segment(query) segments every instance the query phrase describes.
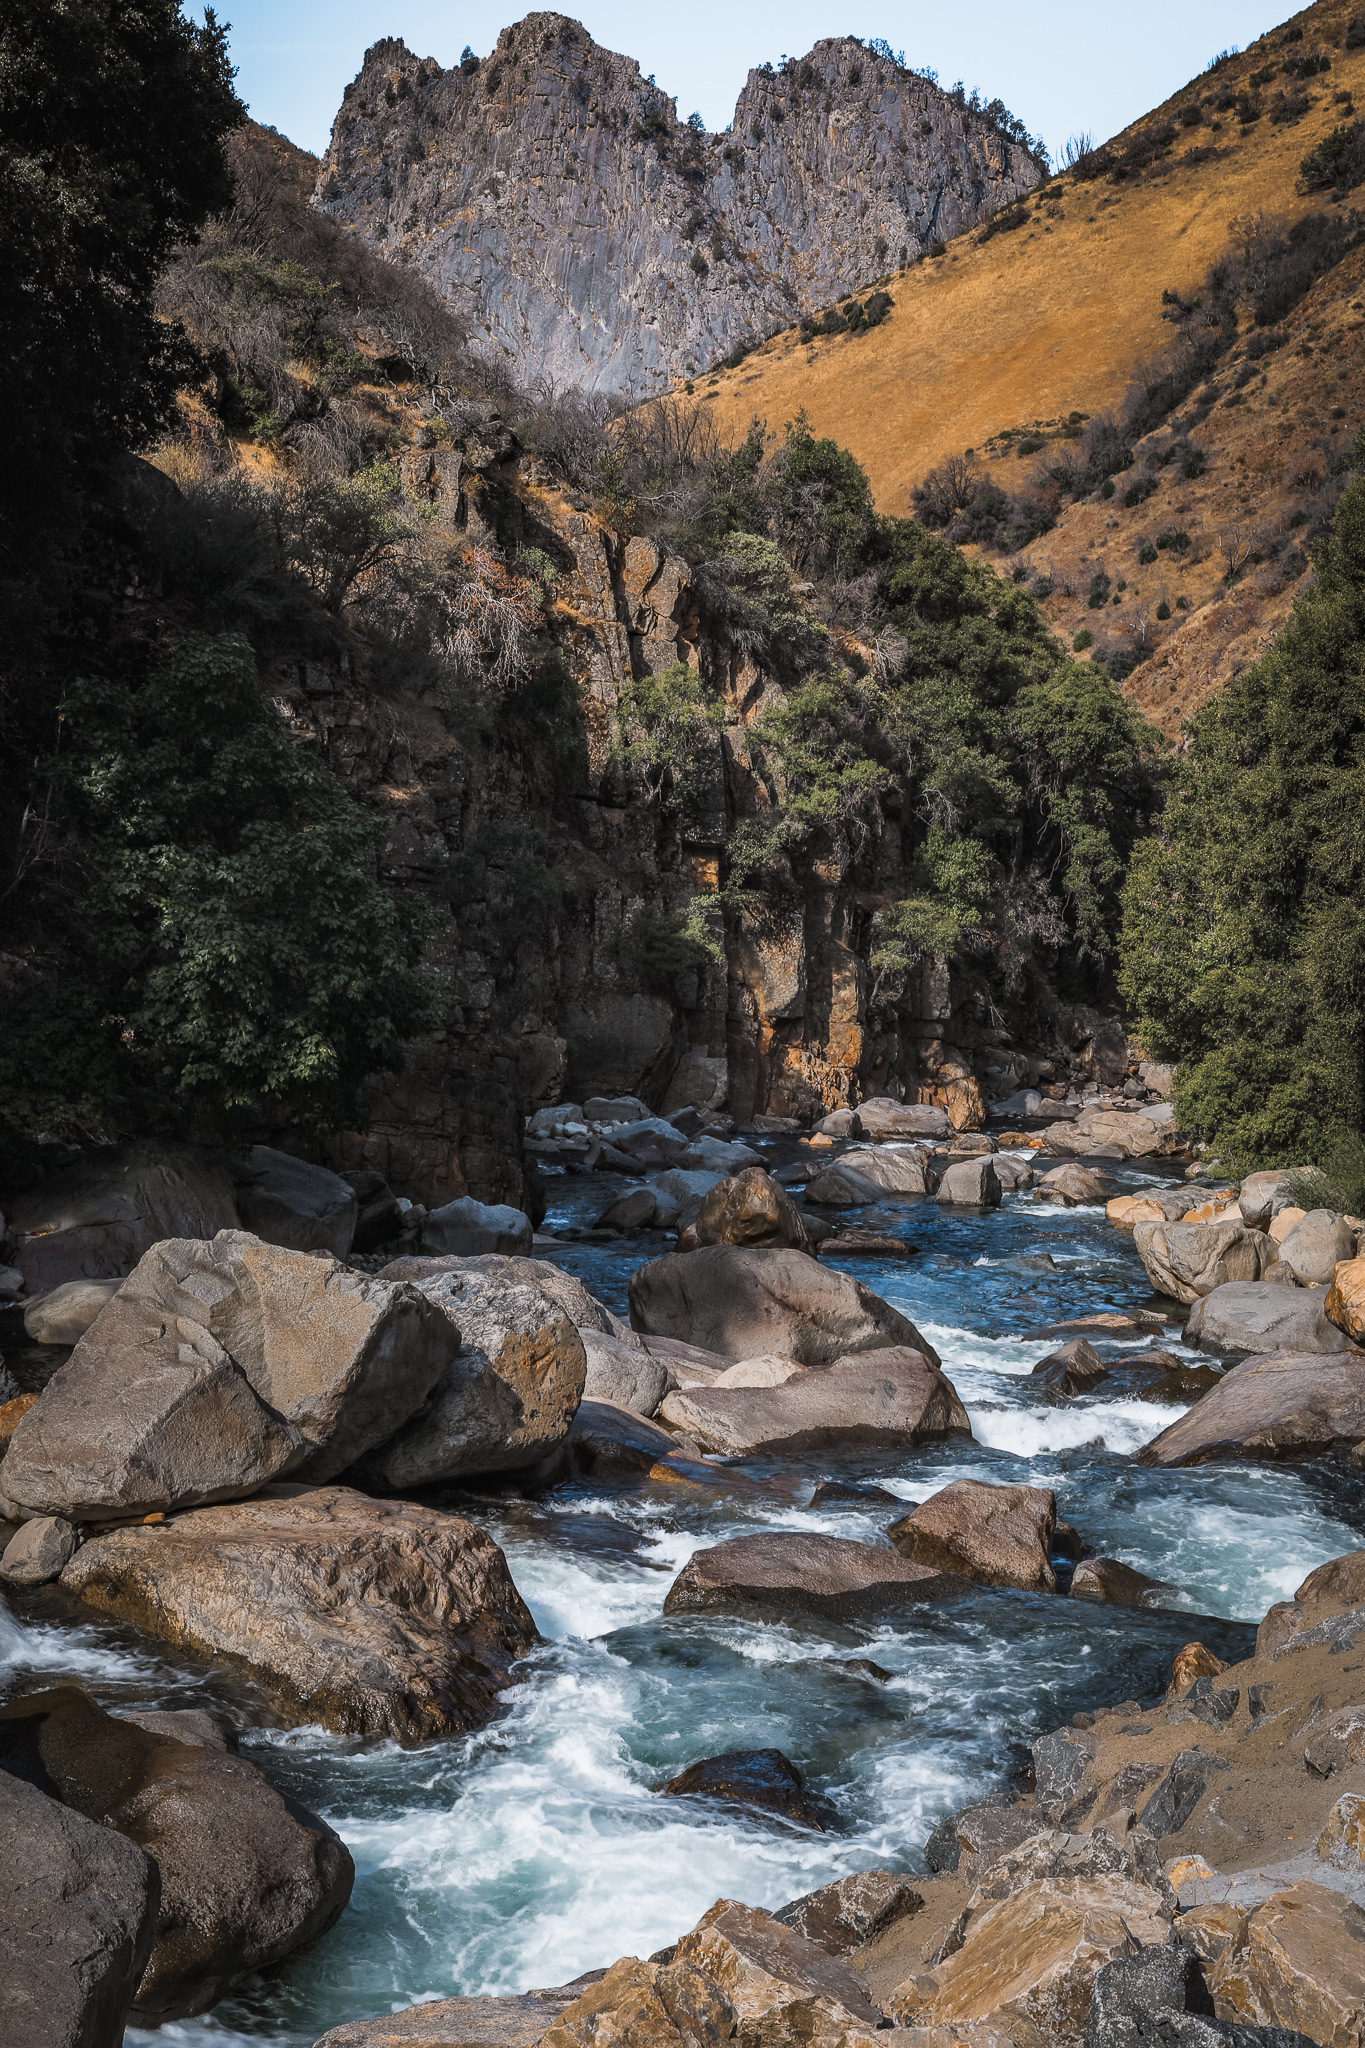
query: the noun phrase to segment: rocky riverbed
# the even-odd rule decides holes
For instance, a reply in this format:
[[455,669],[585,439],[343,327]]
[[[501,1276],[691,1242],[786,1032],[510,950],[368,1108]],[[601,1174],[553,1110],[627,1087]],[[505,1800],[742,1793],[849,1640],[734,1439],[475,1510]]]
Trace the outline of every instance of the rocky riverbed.
[[[241,1755],[338,1836],[356,1865],[349,1906],[313,1944],[237,1987],[208,2013],[129,2040],[306,2048],[330,2028],[426,2000],[521,1993],[673,1945],[722,1897],[769,1910],[861,1869],[890,1869],[931,1884],[929,1918],[958,1915],[972,1892],[966,1874],[929,1880],[925,1848],[947,1817],[993,1796],[1030,1797],[1033,1744],[1070,1722],[1102,1805],[1127,1761],[1156,1789],[1181,1751],[1217,1748],[1217,1707],[1182,1730],[1129,1738],[1088,1717],[1127,1702],[1124,1729],[1148,1721],[1168,1690],[1174,1657],[1193,1639],[1229,1668],[1253,1655],[1256,1623],[1321,1565],[1357,1548],[1365,1475],[1340,1452],[1267,1463],[1229,1455],[1192,1468],[1134,1461],[1212,1377],[1209,1353],[1185,1346],[1182,1305],[1153,1293],[1136,1236],[1106,1220],[1104,1202],[1183,1188],[1183,1160],[1090,1157],[1084,1170],[1105,1176],[1096,1200],[1039,1201],[1036,1187],[1006,1188],[997,1205],[971,1209],[882,1190],[838,1217],[896,1250],[822,1250],[821,1267],[859,1280],[932,1346],[965,1411],[971,1437],[945,1423],[916,1445],[821,1441],[709,1462],[695,1440],[673,1459],[595,1454],[585,1425],[575,1468],[517,1488],[495,1478],[424,1490],[422,1506],[467,1518],[498,1544],[539,1633],[487,1725],[414,1746],[302,1722],[243,1669],[109,1618],[62,1586],[9,1590],[0,1635],[6,1697],[77,1681],[114,1713],[212,1706],[240,1729]],[[1031,1537],[1056,1590],[957,1581],[951,1598],[816,1607],[750,1595],[710,1603],[670,1590],[735,1572],[716,1547],[771,1536],[852,1540],[903,1566],[919,1553],[901,1530],[914,1507],[962,1480],[1052,1493],[1061,1529],[1034,1515]],[[625,1320],[633,1275],[672,1239],[595,1233],[601,1211],[640,1182],[545,1163],[549,1208],[533,1248]],[[665,1784],[721,1752],[779,1750],[799,1777],[800,1818]],[[857,1141],[816,1151],[795,1132],[745,1137],[810,1217],[801,1179]],[[1082,1549],[1154,1581],[1137,1607],[1067,1597]],[[1227,1803],[1228,1836],[1204,1844],[1210,1866],[1233,1871],[1276,1847],[1250,1827],[1245,1796]],[[925,1973],[927,1923],[884,1957],[873,1995]],[[1081,1339],[1107,1370],[1034,1375],[1034,1366]],[[1248,1687],[1215,1677],[1211,1691],[1239,1691],[1227,1725],[1246,1720]]]

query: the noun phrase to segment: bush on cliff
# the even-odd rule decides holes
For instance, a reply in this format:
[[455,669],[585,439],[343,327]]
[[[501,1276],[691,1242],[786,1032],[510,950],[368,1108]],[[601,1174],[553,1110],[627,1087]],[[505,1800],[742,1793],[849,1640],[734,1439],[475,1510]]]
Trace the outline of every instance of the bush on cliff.
[[1168,808],[1154,836],[1136,850],[1127,890],[1122,943],[1122,988],[1151,1051],[1180,1062],[1176,1099],[1183,1127],[1246,1166],[1329,1159],[1344,1135],[1365,1127],[1365,827],[1365,481],[1357,480],[1341,499],[1331,533],[1315,552],[1317,575],[1270,652],[1229,684],[1193,721]]

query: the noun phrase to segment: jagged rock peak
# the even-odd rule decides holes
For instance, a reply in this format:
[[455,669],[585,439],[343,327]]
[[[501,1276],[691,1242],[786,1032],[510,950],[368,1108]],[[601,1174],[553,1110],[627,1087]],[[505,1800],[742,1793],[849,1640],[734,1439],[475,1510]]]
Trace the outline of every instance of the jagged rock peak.
[[525,373],[639,397],[886,273],[1039,183],[1039,167],[1024,147],[920,75],[846,37],[820,40],[805,58],[750,71],[727,132],[712,135],[679,121],[674,101],[629,58],[601,48],[578,22],[557,13],[534,13],[502,31],[487,61],[468,56],[448,71],[391,37],[374,44],[344,98],[318,182],[317,204],[400,261],[411,263]]

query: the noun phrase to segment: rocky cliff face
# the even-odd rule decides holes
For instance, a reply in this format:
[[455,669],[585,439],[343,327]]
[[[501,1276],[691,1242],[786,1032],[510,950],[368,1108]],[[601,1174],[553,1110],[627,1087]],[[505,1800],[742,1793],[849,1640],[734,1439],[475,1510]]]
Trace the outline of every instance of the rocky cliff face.
[[826,39],[778,73],[751,71],[728,131],[711,136],[679,122],[674,103],[627,58],[599,48],[580,25],[562,15],[540,12],[501,32],[493,57],[445,70],[393,38],[374,44],[344,98],[318,184],[318,204],[397,260],[413,264],[523,373],[638,396],[694,371],[893,269],[1039,183],[1035,160],[980,115],[852,38]]
[[[980,975],[924,960],[890,1014],[874,1005],[868,960],[874,915],[905,891],[901,825],[890,813],[856,848],[837,831],[824,835],[784,893],[738,911],[713,903],[727,835],[776,800],[752,728],[782,689],[747,653],[704,625],[689,566],[646,537],[621,538],[549,480],[493,420],[476,436],[403,454],[407,495],[471,544],[494,539],[513,561],[533,549],[558,570],[548,617],[564,690],[540,721],[493,732],[420,685],[375,695],[348,667],[279,667],[270,686],[301,741],[320,748],[360,799],[381,810],[388,823],[385,869],[398,885],[419,891],[436,912],[428,956],[448,995],[443,1029],[413,1046],[403,1071],[375,1082],[367,1132],[340,1138],[337,1165],[378,1167],[397,1188],[431,1202],[470,1192],[483,1199],[522,1198],[521,1118],[550,1102],[630,1092],[661,1108],[725,1106],[739,1122],[757,1113],[809,1115],[878,1094],[939,1103],[960,1127],[980,1125],[985,1099],[1054,1076],[1040,1045],[1056,1046],[1058,1079],[1072,1051],[1096,1075],[1123,1077],[1123,1036],[1090,1012],[1062,1010],[1035,979],[1006,1017]],[[725,704],[681,811],[659,811],[631,787],[613,750],[621,693],[631,680],[682,663],[700,671]],[[650,960],[640,941],[649,919],[699,903],[720,957],[678,972]]]

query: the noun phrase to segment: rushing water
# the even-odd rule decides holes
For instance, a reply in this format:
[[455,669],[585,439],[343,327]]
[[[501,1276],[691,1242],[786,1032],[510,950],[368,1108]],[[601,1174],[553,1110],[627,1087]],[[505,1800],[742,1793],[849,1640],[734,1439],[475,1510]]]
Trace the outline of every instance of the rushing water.
[[[356,1891],[338,1926],[307,1954],[248,1985],[204,2019],[127,2037],[142,2048],[305,2048],[332,2024],[459,1992],[507,1993],[553,1983],[675,1939],[722,1893],[770,1907],[859,1867],[923,1869],[922,1844],[942,1813],[1017,1779],[1027,1743],[1079,1707],[1162,1690],[1174,1650],[1195,1633],[1226,1656],[1245,1655],[1253,1622],[1315,1565],[1354,1546],[1365,1489],[1344,1467],[1214,1467],[1165,1474],[1134,1466],[1130,1455],[1175,1417],[1175,1408],[1103,1393],[1050,1404],[1029,1383],[1030,1368],[1061,1341],[1047,1325],[1100,1311],[1158,1310],[1129,1236],[1109,1228],[1100,1209],[1045,1207],[1021,1191],[981,1216],[895,1198],[857,1216],[906,1240],[906,1254],[841,1262],[912,1317],[937,1348],[971,1415],[976,1444],[745,1466],[761,1489],[691,1491],[630,1481],[566,1483],[533,1500],[495,1491],[431,1496],[481,1521],[499,1541],[546,1642],[525,1663],[502,1717],[475,1736],[410,1752],[331,1737],[319,1729],[250,1731],[243,1751],[339,1830],[356,1860]],[[905,1621],[843,1626],[661,1616],[668,1585],[694,1548],[756,1529],[821,1530],[878,1542],[895,1511],[884,1505],[808,1508],[820,1478],[869,1479],[911,1505],[957,1476],[1046,1485],[1093,1546],[1169,1584],[1169,1611],[1138,1612],[992,1590]],[[72,1621],[42,1594],[0,1611],[0,1675],[9,1694],[60,1678],[81,1679],[110,1708],[221,1702],[242,1719],[243,1695],[124,1629]],[[828,1823],[821,1834],[655,1794],[655,1786],[701,1756],[747,1746],[778,1746],[798,1764]],[[640,1243],[542,1248],[620,1313]],[[557,1177],[547,1230],[588,1222],[622,1185],[603,1175]],[[1103,1355],[1181,1343],[1176,1321],[1140,1337],[1089,1336]],[[1114,1190],[1130,1191],[1156,1177],[1122,1166]],[[781,1161],[800,1155],[781,1140],[763,1147]]]

